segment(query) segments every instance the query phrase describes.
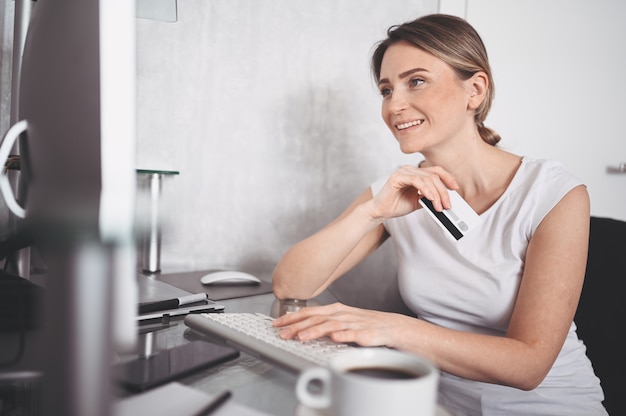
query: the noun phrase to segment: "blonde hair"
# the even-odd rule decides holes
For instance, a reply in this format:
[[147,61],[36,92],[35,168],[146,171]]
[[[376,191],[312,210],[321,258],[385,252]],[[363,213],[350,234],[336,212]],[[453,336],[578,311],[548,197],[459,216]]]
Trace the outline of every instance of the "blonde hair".
[[484,72],[488,79],[488,86],[485,98],[481,104],[476,110],[474,118],[481,138],[487,143],[495,146],[500,140],[499,134],[484,125],[485,120],[493,102],[495,91],[494,83],[486,49],[482,40],[473,27],[463,19],[453,16],[437,14],[422,17],[410,22],[390,27],[387,32],[387,38],[378,44],[372,56],[372,73],[377,83],[380,79],[380,72],[383,57],[388,47],[400,41],[405,41],[433,55],[448,64],[462,80],[470,79],[476,72]]

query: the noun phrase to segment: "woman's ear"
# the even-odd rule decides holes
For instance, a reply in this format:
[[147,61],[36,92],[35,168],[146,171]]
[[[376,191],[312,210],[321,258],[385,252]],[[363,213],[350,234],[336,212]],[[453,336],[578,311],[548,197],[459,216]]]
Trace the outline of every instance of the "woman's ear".
[[486,97],[489,85],[489,81],[487,76],[483,71],[479,71],[466,81],[469,92],[468,108],[472,110],[476,110],[482,103]]

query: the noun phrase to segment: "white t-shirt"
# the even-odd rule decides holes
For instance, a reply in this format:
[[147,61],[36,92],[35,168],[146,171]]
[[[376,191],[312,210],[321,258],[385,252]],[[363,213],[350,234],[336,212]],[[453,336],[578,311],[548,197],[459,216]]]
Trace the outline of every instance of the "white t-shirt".
[[[547,160],[535,160],[524,157],[518,170],[504,194],[486,211],[480,215],[482,222],[458,241],[451,240],[423,208],[405,216],[387,220],[384,224],[394,243],[398,260],[398,281],[401,295],[409,308],[421,319],[443,327],[476,333],[503,336],[507,331],[523,271],[528,242],[544,217],[568,192],[582,182],[566,171],[560,163]],[[529,392],[513,388],[463,379],[442,372],[440,387],[440,402],[454,415],[607,415],[601,404],[603,394],[598,380],[585,353],[585,347],[577,337],[575,324],[572,323],[567,339],[552,369],[540,386]],[[372,184],[372,193],[377,193],[387,181],[387,176]]]

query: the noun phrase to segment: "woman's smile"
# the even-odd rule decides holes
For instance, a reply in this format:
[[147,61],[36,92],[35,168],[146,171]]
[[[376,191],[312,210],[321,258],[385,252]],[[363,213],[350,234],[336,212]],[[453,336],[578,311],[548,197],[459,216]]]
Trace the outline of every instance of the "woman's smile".
[[395,125],[396,129],[401,130],[405,130],[415,126],[419,126],[423,123],[424,119],[419,119],[410,121],[406,122],[402,122]]

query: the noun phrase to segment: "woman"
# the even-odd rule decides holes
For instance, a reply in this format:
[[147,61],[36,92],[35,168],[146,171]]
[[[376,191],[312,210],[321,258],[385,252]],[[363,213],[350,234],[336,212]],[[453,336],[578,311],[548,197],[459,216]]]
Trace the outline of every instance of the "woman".
[[[604,395],[572,323],[584,279],[589,227],[589,198],[585,186],[556,162],[517,156],[496,147],[500,136],[483,125],[493,99],[494,86],[485,48],[478,34],[465,20],[445,15],[431,15],[391,28],[372,56],[372,68],[382,96],[382,117],[405,153],[420,153],[424,159],[418,166],[405,166],[368,188],[331,224],[289,249],[274,271],[273,286],[277,298],[307,299],[315,296],[391,237],[398,255],[398,276],[401,295],[418,317],[361,309],[339,304],[307,308],[274,321],[284,338],[311,339],[327,335],[337,342],[353,342],[363,346],[386,346],[428,357],[441,369],[440,402],[450,413],[462,415],[607,415],[601,404]],[[451,208],[449,191],[457,191],[480,216],[480,224],[457,242],[448,238],[417,201],[423,196],[439,211]]]

